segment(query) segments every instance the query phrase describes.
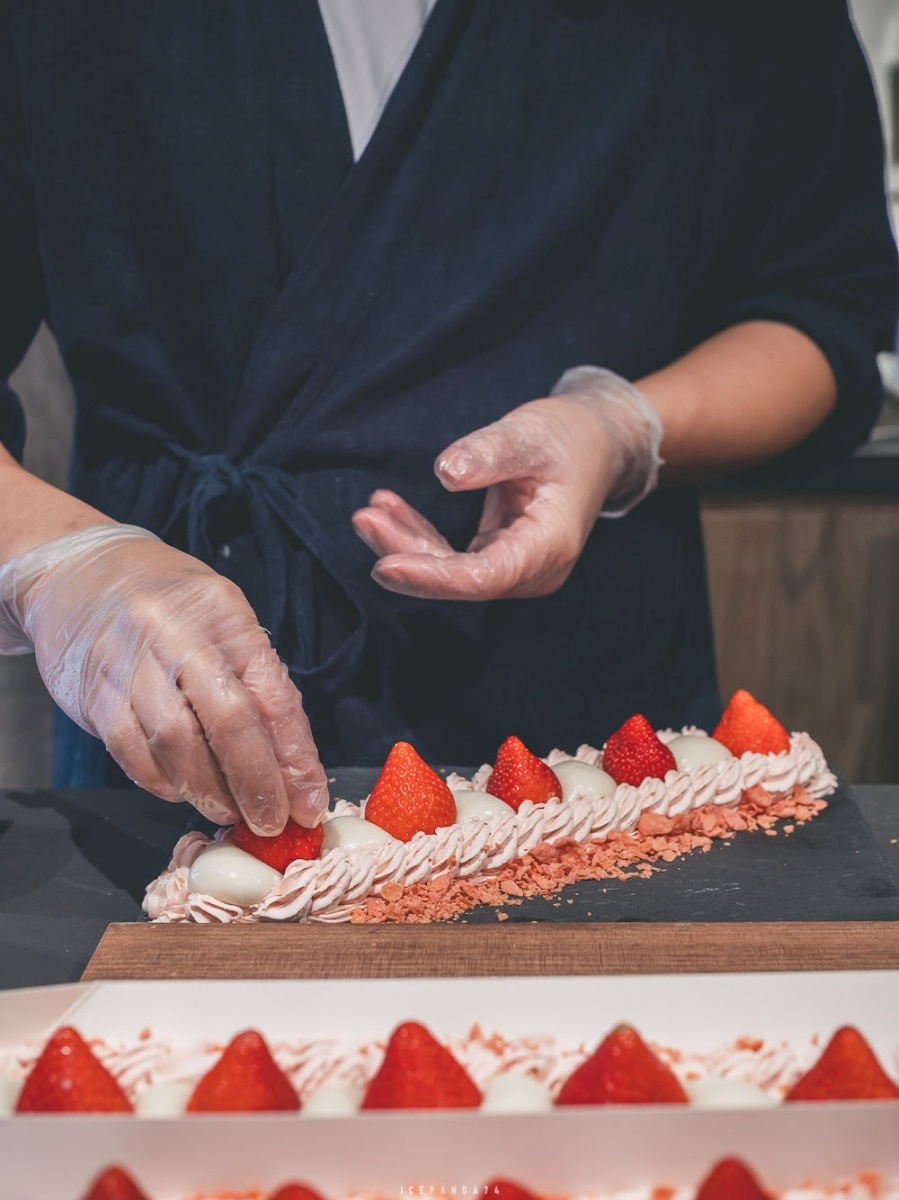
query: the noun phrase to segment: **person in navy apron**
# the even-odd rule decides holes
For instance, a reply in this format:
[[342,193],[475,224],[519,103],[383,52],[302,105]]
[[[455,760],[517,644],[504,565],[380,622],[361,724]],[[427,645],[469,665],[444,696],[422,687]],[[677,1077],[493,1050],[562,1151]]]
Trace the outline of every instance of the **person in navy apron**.
[[[357,162],[322,12],[312,0],[206,3],[0,0],[0,372],[7,379],[44,318],[52,326],[76,390],[77,413],[70,496],[41,484],[15,463],[25,437],[20,406],[7,386],[0,393],[0,650],[31,650],[61,711],[57,784],[138,784],[225,822],[242,812],[260,832],[319,819],[327,797],[322,763],[379,764],[396,739],[410,740],[430,761],[480,763],[513,731],[536,751],[601,740],[635,710],[657,725],[714,722],[719,707],[696,495],[684,482],[710,471],[751,468],[773,480],[834,460],[866,437],[880,402],[875,356],[895,329],[897,270],[883,192],[881,136],[870,81],[842,0],[725,6],[705,0],[438,0]],[[664,486],[653,491],[660,438]]]

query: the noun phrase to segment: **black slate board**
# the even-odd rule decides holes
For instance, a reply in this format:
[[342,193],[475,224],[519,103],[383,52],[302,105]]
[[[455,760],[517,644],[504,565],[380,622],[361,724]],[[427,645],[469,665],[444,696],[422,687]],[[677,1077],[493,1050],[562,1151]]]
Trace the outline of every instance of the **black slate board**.
[[0,989],[77,981],[109,922],[141,920],[140,903],[147,883],[164,868],[192,810],[133,790],[34,789],[0,791]]
[[[194,812],[185,806],[167,804],[139,791],[0,790],[0,988],[77,980],[109,923],[141,920],[140,903],[146,884],[164,868],[178,837]],[[822,815],[789,837],[747,833],[666,867],[650,879],[577,885],[563,891],[559,905],[538,898],[505,908],[512,921],[630,921],[899,920],[899,888],[848,788],[841,788]],[[333,794],[355,801],[367,794],[376,775],[375,770],[346,768],[334,773]],[[899,827],[889,813],[890,803],[899,803],[895,789],[880,789],[883,835]],[[467,922],[497,922],[497,909],[486,909],[465,914]]]
[[[731,841],[716,841],[708,852],[694,851],[646,879],[590,881],[565,888],[552,900],[534,898],[504,907],[510,921],[631,921],[654,922],[707,921],[862,921],[899,919],[899,882],[890,870],[848,786],[842,783],[820,815],[787,836],[779,826],[775,838],[762,831],[738,833]],[[349,768],[333,773],[332,794],[356,801],[369,791],[377,772]],[[467,922],[497,922],[497,909],[487,906],[464,914]]]

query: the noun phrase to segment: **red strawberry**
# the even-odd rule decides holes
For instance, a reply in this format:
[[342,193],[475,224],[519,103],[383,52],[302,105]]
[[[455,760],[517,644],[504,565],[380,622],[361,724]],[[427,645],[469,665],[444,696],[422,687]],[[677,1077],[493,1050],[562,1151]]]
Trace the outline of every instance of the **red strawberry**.
[[130,1101],[116,1080],[94,1055],[85,1041],[73,1027],[62,1027],[53,1034],[29,1073],[15,1108],[19,1112],[131,1112],[132,1108]]
[[899,1099],[899,1087],[886,1075],[873,1051],[859,1031],[850,1025],[837,1030],[813,1067],[795,1083],[785,1096],[786,1101],[858,1100]]
[[491,1200],[539,1200],[539,1196],[516,1182],[501,1178],[488,1180],[479,1194]]
[[306,1185],[293,1183],[287,1183],[270,1195],[269,1200],[323,1200],[321,1194]]
[[776,753],[790,749],[789,734],[782,724],[746,690],[740,689],[731,698],[713,734],[714,738],[725,746],[737,757],[749,751],[763,754]]
[[633,1028],[627,1025],[620,1025],[610,1032],[591,1057],[577,1068],[563,1085],[556,1100],[556,1105],[576,1105],[666,1103],[687,1103],[687,1095],[673,1072],[656,1057]]
[[729,1158],[721,1160],[715,1164],[698,1189],[695,1200],[772,1200],[771,1194],[762,1189],[752,1172],[738,1159]]
[[446,782],[423,761],[411,745],[401,741],[393,745],[364,809],[365,818],[402,842],[409,842],[417,832],[432,834],[439,828],[451,825],[456,821],[456,807],[454,798]]
[[672,753],[660,740],[645,717],[639,713],[628,719],[620,728],[609,737],[603,752],[602,768],[619,783],[626,783],[637,786],[649,777],[663,779],[668,771],[676,768],[676,762]]
[[416,1022],[407,1022],[397,1026],[389,1040],[381,1066],[370,1082],[361,1106],[362,1109],[408,1109],[475,1108],[480,1106],[482,1098],[480,1091],[449,1050],[439,1043],[424,1026]]
[[275,1062],[263,1037],[256,1030],[247,1030],[235,1036],[223,1052],[219,1060],[198,1082],[187,1104],[187,1112],[230,1112],[299,1110],[300,1101],[291,1083]]
[[232,827],[231,836],[234,845],[271,866],[283,874],[290,863],[299,859],[310,860],[319,857],[323,839],[323,827],[306,828],[289,819],[282,832],[272,837],[255,834],[243,821]]
[[106,1168],[94,1181],[83,1200],[147,1200],[145,1194],[137,1185],[129,1174],[117,1166]]
[[554,797],[561,797],[562,789],[557,776],[544,762],[530,752],[519,738],[510,735],[503,743],[498,752],[493,771],[486,786],[487,792],[503,800],[517,811],[525,799],[537,804],[544,803]]

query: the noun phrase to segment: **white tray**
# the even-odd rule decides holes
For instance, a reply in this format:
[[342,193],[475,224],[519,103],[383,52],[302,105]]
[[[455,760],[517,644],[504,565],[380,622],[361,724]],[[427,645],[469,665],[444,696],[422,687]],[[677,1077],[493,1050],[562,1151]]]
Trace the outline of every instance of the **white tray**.
[[[783,1106],[777,1109],[722,1112],[665,1107],[570,1109],[517,1117],[471,1113],[365,1114],[353,1118],[307,1119],[298,1116],[192,1117],[168,1121],[115,1117],[36,1116],[0,1118],[0,1200],[77,1200],[95,1173],[113,1161],[132,1169],[153,1200],[177,1200],[193,1191],[273,1187],[290,1178],[309,1182],[331,1198],[366,1187],[396,1192],[423,1184],[473,1189],[497,1173],[517,1177],[539,1192],[586,1192],[650,1184],[691,1185],[723,1154],[741,1154],[771,1187],[784,1187],[811,1178],[822,1181],[874,1169],[899,1177],[899,1102]],[[47,1034],[59,1024],[72,1023],[87,1037],[134,1039],[143,1030],[187,1044],[203,1037],[225,1040],[244,1027],[258,1027],[271,1040],[303,1036],[340,1037],[350,1043],[385,1037],[403,1019],[420,1019],[439,1036],[462,1036],[475,1024],[512,1036],[538,1032],[594,1046],[618,1021],[627,1020],[649,1039],[688,1050],[705,1051],[745,1034],[802,1044],[817,1033],[824,1042],[839,1024],[857,1024],[891,1073],[899,1074],[899,972],[351,981],[113,982],[0,993],[0,1046]]]

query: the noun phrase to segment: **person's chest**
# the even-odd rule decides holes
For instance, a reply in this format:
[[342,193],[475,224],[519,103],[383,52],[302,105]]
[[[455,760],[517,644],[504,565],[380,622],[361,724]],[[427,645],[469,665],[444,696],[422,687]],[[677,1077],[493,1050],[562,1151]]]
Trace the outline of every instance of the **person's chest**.
[[[438,348],[443,360],[489,354],[519,333],[542,340],[548,362],[567,367],[592,343],[593,355],[627,372],[655,364],[677,345],[716,246],[752,123],[752,105],[739,92],[753,74],[748,59],[724,72],[714,32],[660,4],[439,1],[358,162],[353,161],[346,111],[325,27],[315,4],[226,2],[211,21],[203,3],[105,4],[84,0],[61,9],[15,5],[14,26],[53,324],[80,371],[79,347],[116,340],[125,326],[146,327],[187,392],[233,402],[267,316],[292,286],[299,337],[310,339],[312,367],[325,355],[381,376],[399,352],[407,363]],[[510,378],[549,371],[525,352]]]

